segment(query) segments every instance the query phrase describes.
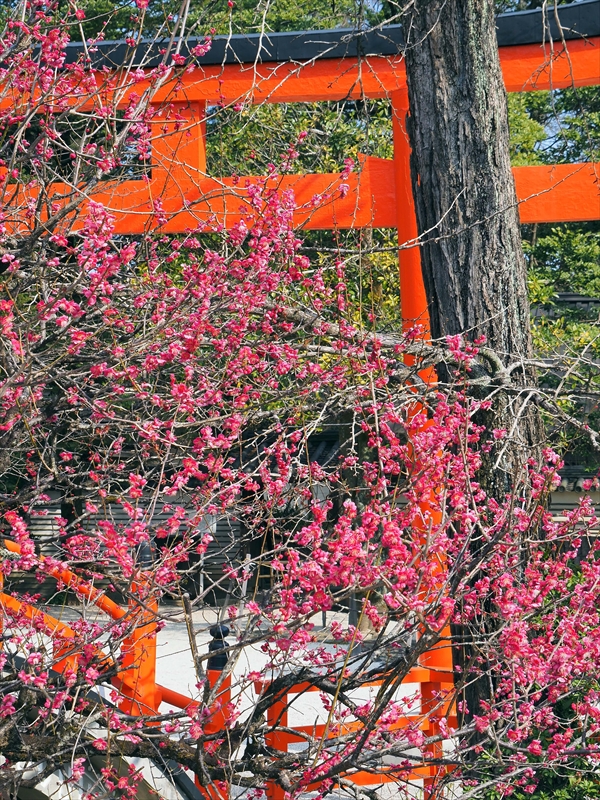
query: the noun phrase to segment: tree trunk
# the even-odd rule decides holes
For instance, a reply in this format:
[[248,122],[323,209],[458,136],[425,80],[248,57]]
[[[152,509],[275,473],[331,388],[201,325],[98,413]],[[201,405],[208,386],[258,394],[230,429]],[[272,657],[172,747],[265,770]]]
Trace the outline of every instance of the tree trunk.
[[[482,335],[499,358],[496,369],[489,369],[495,408],[485,421],[489,427],[504,427],[512,434],[509,441],[495,447],[486,459],[480,478],[488,493],[502,501],[515,485],[528,458],[537,454],[543,435],[538,411],[525,387],[535,387],[534,371],[520,367],[507,376],[503,368],[531,357],[532,349],[525,263],[521,241],[518,209],[510,163],[507,105],[496,40],[494,0],[414,0],[403,17],[410,112],[408,131],[412,150],[411,166],[418,227],[421,238],[422,268],[434,339],[462,333],[471,340]],[[483,675],[465,693],[471,713],[478,713],[481,699],[491,697],[490,680]],[[461,640],[457,655],[463,669],[473,659],[484,655],[474,644],[473,634],[463,630],[455,632]]]
[[498,57],[493,0],[417,0],[405,27],[407,34],[406,58],[411,118],[410,137],[413,154],[414,187],[419,228],[423,235],[422,261],[434,337],[467,332],[473,337],[483,334],[507,363],[515,357],[532,355],[526,287],[526,266],[522,249],[516,196],[510,163],[506,96]]
[[[470,340],[483,335],[505,367],[532,357],[532,348],[526,278],[526,264],[522,249],[517,202],[510,162],[507,106],[497,47],[493,0],[414,0],[403,19],[406,42],[406,61],[410,107],[409,136],[412,150],[411,165],[418,226],[422,241],[422,266],[433,338],[464,333]],[[521,389],[535,384],[534,371],[520,368],[512,373],[513,392],[496,410],[495,428],[505,424],[514,434],[513,446],[506,449],[498,492],[509,490],[518,469],[541,441],[541,427],[535,406],[529,402],[524,409]]]

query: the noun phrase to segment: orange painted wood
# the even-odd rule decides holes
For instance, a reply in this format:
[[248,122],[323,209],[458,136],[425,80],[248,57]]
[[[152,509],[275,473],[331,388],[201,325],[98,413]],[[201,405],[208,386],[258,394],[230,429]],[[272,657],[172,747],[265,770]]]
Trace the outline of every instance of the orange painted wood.
[[[39,559],[47,573],[61,583],[66,585],[79,595],[87,598],[106,614],[115,620],[121,620],[128,613],[115,602],[109,598],[100,590],[65,567],[59,566],[48,566],[46,557],[42,555]],[[5,548],[16,555],[21,553],[20,545],[8,539],[3,539],[2,542]]]
[[[106,204],[117,215],[117,231],[124,233],[141,233],[152,223],[149,214],[152,198],[159,196],[169,221],[160,230],[173,233],[221,224],[230,229],[243,218],[256,216],[248,200],[248,186],[257,184],[260,179],[255,177],[236,179],[201,178],[198,182],[182,181],[180,175],[173,175],[171,179],[159,175],[149,186],[129,187],[128,191],[119,186],[95,195],[95,199]],[[368,176],[350,175],[348,193],[342,198],[340,175],[311,175],[307,176],[288,176],[268,182],[267,186],[282,192],[293,191],[296,205],[294,221],[297,226],[309,229],[358,228],[372,224],[373,204],[368,185]]]
[[[229,229],[242,218],[252,214],[247,195],[248,185],[255,184],[260,178],[206,178],[199,169],[185,166],[164,170],[155,169],[151,181],[128,181],[116,184],[107,181],[92,197],[102,203],[115,215],[117,233],[139,234],[158,225],[152,215],[153,201],[159,196],[168,221],[160,227],[164,232],[181,233],[219,223]],[[367,227],[395,228],[409,212],[406,205],[396,208],[396,198],[394,161],[367,157],[361,171],[348,176],[348,193],[342,198],[340,176],[335,174],[290,175],[271,181],[268,185],[282,191],[293,190],[296,200],[295,225],[307,229],[345,229]],[[514,171],[522,223],[600,220],[600,163],[570,165],[516,167]],[[35,196],[35,192],[15,187],[15,195],[5,202],[7,225],[14,233],[26,231],[30,226],[22,212],[27,199]],[[52,188],[53,200],[65,202],[71,195],[68,186],[57,183]],[[401,234],[401,243],[413,235],[408,228]],[[416,252],[416,248],[401,253]],[[75,230],[81,225],[74,221]],[[409,308],[404,315],[409,319]]]
[[[396,197],[394,205],[398,235],[399,253],[399,268],[400,274],[402,323],[404,331],[412,329],[416,323],[421,325],[424,338],[429,339],[430,325],[427,302],[421,267],[420,249],[417,244],[418,232],[412,192],[410,165],[410,145],[406,126],[408,103],[408,90],[402,90],[392,94],[392,115],[394,146],[393,173],[388,180],[390,184],[395,186]],[[412,242],[412,247],[405,247]]]
[[200,704],[191,698],[167,687],[157,683],[157,689],[160,693],[162,703],[163,702],[175,706],[175,707],[183,710],[192,707],[196,707]]
[[579,86],[595,85],[600,83],[600,37],[592,37],[586,40],[568,40],[566,52],[561,43],[555,42],[553,48],[549,45],[523,45],[500,48],[500,58],[506,89],[510,92],[555,89]]
[[513,168],[520,213],[521,223],[587,221],[600,219],[600,162],[589,164],[571,164],[517,167]]
[[70,640],[74,640],[76,636],[75,631],[67,625],[59,620],[28,604],[22,602],[7,593],[0,592],[0,612],[2,612],[2,617],[6,616],[7,610],[16,616],[22,615],[27,620],[39,626],[39,630],[42,630],[50,635],[56,635],[58,639],[62,639],[62,644],[66,647]]
[[[369,56],[362,59],[359,64],[355,58],[325,59],[305,64],[289,63],[230,64],[200,67],[164,84],[154,95],[154,103],[159,104],[169,102],[221,104],[275,102],[314,102],[355,98],[384,98],[407,85],[402,57]],[[592,37],[586,40],[570,40],[565,51],[561,43],[541,45],[535,44],[500,48],[500,57],[506,88],[511,92],[600,84],[600,37]],[[123,107],[128,104],[131,91],[139,95],[149,89],[149,83],[97,72],[98,93],[86,101],[84,96],[73,96],[72,105],[87,111],[101,103]],[[30,109],[39,99],[22,96],[8,88],[3,93],[0,107],[25,105]],[[51,98],[45,98],[44,102],[51,103]]]
[[[261,179],[255,177],[236,179],[199,178],[191,181],[186,168],[168,171],[156,170],[152,181],[128,181],[116,184],[108,182],[92,195],[93,200],[104,204],[116,218],[115,230],[119,233],[137,234],[158,226],[152,212],[154,201],[159,197],[168,221],[160,229],[165,232],[176,233],[211,227],[218,223],[229,229],[243,218],[255,215],[248,201],[248,186],[256,183]],[[340,175],[287,176],[269,182],[267,186],[283,191],[294,190],[296,206],[294,221],[297,226],[315,229],[362,227],[374,224],[374,206],[368,172],[352,175],[347,179],[348,193],[342,197]],[[19,187],[6,210],[6,224],[14,233],[27,231],[31,226],[22,212],[28,200],[38,193]],[[65,202],[73,195],[69,187],[58,183],[52,187],[51,195],[54,202]],[[67,223],[75,229],[82,227],[79,219]]]
[[[345,182],[349,188],[345,197],[341,193],[342,182],[337,174],[316,174],[284,176],[267,184],[281,191],[293,191],[297,207],[294,216],[294,224],[305,229],[399,228],[399,244],[416,238],[414,213],[407,202],[396,204],[397,186],[406,185],[408,175],[395,168],[394,161],[369,157],[363,161],[361,172],[353,173]],[[256,184],[259,178],[201,178],[196,182],[190,182],[190,169],[183,169],[162,177],[157,176],[150,187],[121,184],[94,196],[117,213],[117,228],[121,233],[145,231],[149,222],[150,198],[160,195],[169,220],[162,228],[166,232],[183,232],[211,222],[211,217],[229,228],[251,212],[247,199],[247,185]],[[514,172],[522,222],[568,222],[600,219],[600,164],[516,167]],[[419,258],[418,248],[400,251],[408,273],[413,271],[407,260]],[[403,316],[414,319],[413,309],[407,309]],[[411,296],[416,297],[416,287],[412,287]]]
[[122,668],[118,674],[122,682],[121,689],[122,697],[118,705],[125,713],[135,716],[141,716],[157,713],[162,700],[162,694],[156,685],[156,657],[158,600],[150,594],[146,598],[144,605],[140,605],[135,599],[142,591],[146,595],[148,587],[144,581],[132,582],[132,597],[128,603],[130,619],[135,623],[131,632],[123,639],[121,650]]
[[152,163],[164,171],[165,175],[175,180],[197,180],[200,175],[206,175],[206,103],[197,101],[188,103],[173,103],[158,111],[158,115],[150,121],[152,154]]
[[[419,684],[423,697],[423,711],[427,712],[427,705],[435,706],[437,714],[445,716],[450,727],[457,727],[456,715],[448,715],[449,703],[441,701],[443,705],[438,709],[437,694],[453,687],[453,673],[448,671],[440,672],[420,666],[411,669],[402,681],[403,685],[410,683]],[[279,726],[288,726],[289,695],[307,692],[317,692],[321,690],[307,682],[289,687],[267,711],[267,722],[273,729]],[[406,769],[389,765],[372,772],[362,771],[344,773],[343,777],[358,785],[367,786],[375,786],[398,781],[400,773],[406,773]],[[321,723],[310,725],[294,725],[294,730],[314,736],[330,738],[353,731],[361,731],[361,723],[357,721],[328,725]],[[265,735],[265,740],[269,746],[286,753],[290,743],[303,741],[303,737],[286,731],[273,730]],[[426,716],[420,719],[421,711],[415,711],[415,715],[403,716],[390,727],[396,731],[416,722],[418,726],[428,736],[438,732]],[[411,779],[422,778],[431,783],[439,768],[426,764],[413,766],[408,770]],[[273,782],[268,782],[265,790],[268,800],[283,800],[285,794],[282,788]],[[269,686],[269,680],[256,680],[253,685],[258,696]],[[319,791],[320,781],[305,787],[307,791]],[[383,679],[368,681],[368,686],[381,686]]]
[[[590,221],[600,219],[600,163],[583,163],[577,164],[526,166],[513,168],[521,222],[526,223]],[[395,227],[391,220],[395,207],[390,200],[389,196],[394,177],[393,161],[379,159],[377,180],[371,179],[376,212],[373,216],[376,227]],[[416,228],[403,221],[411,216],[407,204],[398,204],[398,225],[403,234],[399,237],[400,243],[414,239]],[[397,185],[404,185],[410,176],[396,172]]]
[[177,89],[174,83],[165,85],[156,95],[156,101],[160,102],[175,97],[187,100],[204,100],[211,104],[221,103],[225,105],[242,101],[253,104],[268,102],[315,102],[365,97],[381,98],[406,84],[404,65],[401,56],[395,58],[372,56],[362,59],[359,66],[356,58],[325,59],[305,64],[292,62],[248,64],[228,64],[221,66],[200,67],[180,79]]
[[[228,64],[223,66],[200,68],[182,78],[175,96],[190,100],[205,100],[211,103],[232,103],[244,100],[251,103],[270,102],[313,102],[363,97],[383,98],[407,85],[402,57],[394,58],[372,56],[364,58],[358,66],[356,59],[328,59],[304,65],[293,63],[245,65]],[[600,37],[593,37],[587,40],[570,40],[566,52],[560,43],[555,43],[553,48],[536,44],[500,48],[500,59],[506,87],[511,92],[600,84]],[[166,85],[155,99],[160,102],[173,96],[173,86]]]

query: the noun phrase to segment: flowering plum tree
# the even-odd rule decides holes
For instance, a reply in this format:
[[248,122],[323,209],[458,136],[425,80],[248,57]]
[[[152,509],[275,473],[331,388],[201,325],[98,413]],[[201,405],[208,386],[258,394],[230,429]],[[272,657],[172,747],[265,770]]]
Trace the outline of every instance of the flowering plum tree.
[[[193,773],[204,797],[225,797],[229,783],[274,797],[338,791],[375,799],[390,781],[399,797],[424,777],[432,798],[460,785],[465,798],[535,792],[541,768],[595,773],[598,754],[599,563],[594,534],[598,522],[588,501],[558,522],[545,509],[561,461],[549,450],[541,464],[531,460],[505,498],[489,497],[476,479],[487,448],[508,438],[505,430],[484,431],[477,419],[491,405],[478,365],[493,354],[456,336],[433,348],[419,342],[418,333],[379,332],[352,303],[342,256],[309,261],[293,225],[294,195],[277,189],[275,173],[248,186],[248,211],[228,232],[217,222],[175,237],[164,233],[160,202],[145,233],[134,238],[115,233],[115,215],[92,196],[103,179],[119,180],[118,170],[146,162],[157,91],[189,63],[177,59],[145,71],[97,74],[84,61],[65,65],[68,26],[82,15],[74,5],[58,25],[47,4],[27,2],[2,37],[2,161],[0,443],[4,649],[0,657],[0,780],[5,797],[29,797],[28,792],[142,796],[145,761],[169,771],[174,761]],[[196,695],[179,711],[162,713],[160,686],[143,693],[127,678],[148,660],[143,648],[172,611],[157,601],[181,595],[181,580],[196,575],[196,598],[182,597],[188,623],[193,605],[227,595],[223,616],[233,630],[223,674],[215,684],[189,630],[197,677]],[[127,600],[128,610],[60,625],[17,594],[16,577],[25,572],[69,586],[77,597],[112,611],[110,591]],[[293,733],[287,715],[312,692],[322,705],[322,721]],[[465,715],[465,689],[482,678],[489,683],[491,701],[473,717]],[[453,673],[439,669],[443,656],[463,643],[451,630],[468,638],[472,655]],[[425,388],[418,371],[444,360],[452,382]],[[36,523],[47,515],[50,496],[60,507],[44,549],[35,539]],[[219,519],[235,523],[237,535],[224,544],[215,534]],[[281,169],[287,169],[301,142],[282,155]],[[342,612],[358,596],[358,621]],[[315,443],[333,442],[319,458]],[[288,752],[289,736],[302,746]]]

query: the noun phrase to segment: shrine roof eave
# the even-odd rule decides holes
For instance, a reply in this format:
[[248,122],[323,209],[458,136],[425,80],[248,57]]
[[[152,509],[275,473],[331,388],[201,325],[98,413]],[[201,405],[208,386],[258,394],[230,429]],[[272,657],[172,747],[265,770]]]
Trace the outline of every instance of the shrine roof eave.
[[[404,46],[404,37],[400,24],[360,31],[347,29],[250,34],[214,37],[210,50],[197,61],[201,65],[272,63],[298,62],[303,63],[324,59],[356,58],[360,56],[397,56]],[[557,25],[553,8],[544,15],[542,9],[506,13],[497,16],[497,35],[499,47],[544,43],[552,39],[579,39],[600,36],[600,0],[583,0],[556,8],[562,30]],[[163,59],[168,40],[144,40],[133,49],[123,40],[100,42],[94,45],[91,56],[93,68],[118,68],[125,64],[150,68],[159,64]],[[74,63],[83,53],[83,45],[80,41],[67,44],[67,63]],[[190,38],[181,47],[180,54],[188,57],[189,51],[202,39]]]

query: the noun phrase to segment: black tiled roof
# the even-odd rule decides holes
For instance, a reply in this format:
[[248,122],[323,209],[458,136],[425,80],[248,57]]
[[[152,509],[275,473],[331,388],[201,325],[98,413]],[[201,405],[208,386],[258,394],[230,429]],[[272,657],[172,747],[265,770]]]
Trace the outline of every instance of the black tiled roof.
[[[400,53],[405,42],[400,24],[363,31],[348,29],[250,34],[215,37],[208,53],[199,59],[201,65],[214,65],[226,63],[282,62],[308,62],[313,60],[375,55],[390,56]],[[506,46],[541,43],[551,38],[560,39],[561,33],[558,29],[552,8],[544,15],[541,9],[502,14],[497,17],[498,46]],[[133,51],[124,40],[100,42],[94,46],[91,54],[93,67],[118,67],[126,63],[139,63],[149,68],[160,63],[170,40],[142,41]],[[584,0],[557,8],[563,35],[566,39],[600,36],[600,0]],[[76,41],[67,45],[67,62],[72,63],[80,57],[84,46]],[[191,49],[202,40],[189,38],[182,46],[180,54],[187,57]]]

